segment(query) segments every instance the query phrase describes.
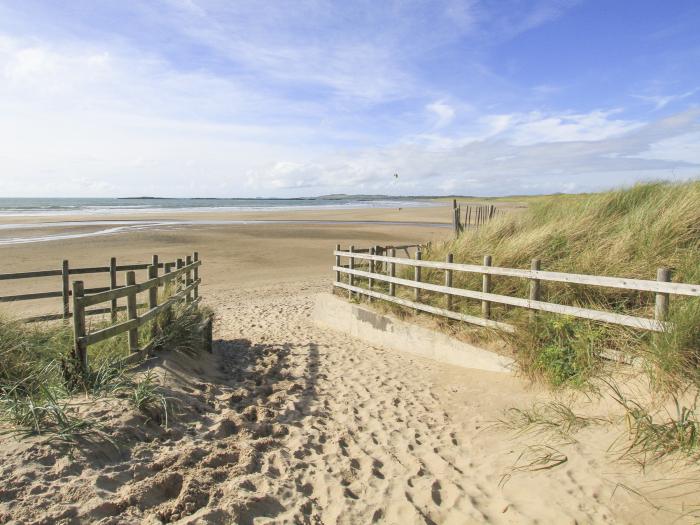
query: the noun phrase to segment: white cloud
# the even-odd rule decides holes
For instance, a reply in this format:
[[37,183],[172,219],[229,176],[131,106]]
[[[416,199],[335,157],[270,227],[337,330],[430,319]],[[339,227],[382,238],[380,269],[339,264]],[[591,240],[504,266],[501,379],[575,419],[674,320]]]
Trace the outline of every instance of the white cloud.
[[690,97],[697,93],[699,89],[696,89],[679,94],[673,95],[633,95],[637,98],[650,103],[654,105],[654,111],[659,110],[664,108],[668,105],[673,103]]
[[[601,123],[602,116],[598,111],[587,117],[578,114],[574,120],[580,128],[571,129],[565,118],[539,116],[537,120],[527,120],[521,125],[516,118],[505,119],[498,115],[486,120],[495,123],[482,139],[455,140],[438,149],[419,143],[404,143],[388,148],[363,150],[326,156],[305,164],[297,164],[285,174],[275,173],[275,183],[292,189],[299,179],[322,190],[332,188],[338,191],[404,194],[418,190],[422,193],[503,194],[542,192],[595,190],[645,179],[664,178],[676,179],[700,176],[700,158],[688,147],[696,142],[700,129],[700,110],[688,112],[645,125],[616,123],[606,126]],[[268,169],[256,173],[256,179],[264,185],[272,175]],[[533,129],[542,140],[520,140],[526,131]],[[394,186],[391,174],[400,173],[400,182]],[[684,160],[679,160],[679,149],[688,154]],[[501,130],[494,135],[492,129]]]
[[441,128],[450,124],[455,117],[455,109],[443,101],[435,101],[426,106],[427,110],[434,114],[435,121],[434,126],[436,128]]
[[526,145],[544,142],[599,141],[625,133],[641,126],[640,122],[609,118],[619,111],[613,110],[609,111],[595,110],[589,113],[570,113],[546,115],[538,112],[500,116],[491,119],[499,125],[495,128],[498,134],[506,134],[513,144]]

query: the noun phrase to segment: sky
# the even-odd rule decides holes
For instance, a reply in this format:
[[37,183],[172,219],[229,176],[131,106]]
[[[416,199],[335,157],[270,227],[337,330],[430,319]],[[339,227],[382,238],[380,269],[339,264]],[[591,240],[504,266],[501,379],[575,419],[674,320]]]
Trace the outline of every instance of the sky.
[[595,191],[651,180],[683,180],[700,178],[700,3],[696,0],[459,0],[349,1],[145,0],[137,3],[118,0],[0,0],[0,197],[108,197],[143,195],[185,197],[293,197],[340,193],[407,195],[500,195]]

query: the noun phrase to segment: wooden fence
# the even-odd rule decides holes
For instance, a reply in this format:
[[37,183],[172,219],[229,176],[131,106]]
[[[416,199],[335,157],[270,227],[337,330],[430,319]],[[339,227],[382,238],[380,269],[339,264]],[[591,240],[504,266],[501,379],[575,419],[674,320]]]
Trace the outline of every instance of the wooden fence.
[[[347,290],[350,296],[359,294],[441,316],[510,332],[515,331],[512,325],[491,319],[491,303],[527,308],[533,316],[537,310],[658,332],[669,329],[666,320],[670,295],[679,295],[700,297],[700,284],[670,283],[670,271],[664,268],[658,270],[657,281],[542,271],[538,259],[533,260],[530,269],[517,269],[492,266],[491,256],[484,257],[484,265],[454,263],[452,255],[448,255],[446,262],[422,260],[421,251],[416,252],[416,259],[395,257],[395,250],[388,256],[356,252],[353,247],[344,252],[337,244],[335,252],[335,278],[334,287]],[[541,301],[541,282],[555,282],[650,292],[655,293],[655,314],[653,319]],[[493,276],[503,276],[529,280],[529,298],[524,298],[490,293]],[[464,272],[482,275],[482,290],[476,291],[453,287],[453,272]],[[451,310],[453,297],[462,297],[481,301],[481,317]],[[444,286],[421,281],[421,268],[444,270]],[[445,309],[420,302],[422,290],[445,294]],[[414,268],[414,279],[396,278],[396,264]],[[396,285],[412,288],[414,292],[413,300],[396,297]],[[388,294],[373,289],[377,281],[388,283]],[[367,261],[368,272],[356,268],[356,260]],[[356,278],[367,278],[368,288],[357,286]],[[376,266],[379,262],[386,265],[386,272],[377,271]],[[343,266],[341,258],[348,258],[349,264]],[[340,278],[343,274],[348,275],[347,283]]]
[[[196,307],[200,300],[198,288],[201,281],[199,277],[199,269],[201,262],[196,251],[192,256],[187,256],[185,264],[181,258],[177,260],[175,271],[171,271],[171,266],[166,266],[164,275],[158,277],[158,266],[152,264],[148,268],[148,280],[137,284],[134,271],[127,271],[125,286],[91,294],[86,294],[82,281],[73,281],[72,286],[73,326],[75,349],[75,357],[85,370],[87,366],[87,347],[128,331],[128,344],[131,352],[139,352],[138,335],[139,328],[163,311],[183,299],[191,307]],[[88,307],[108,302],[112,303],[120,298],[127,298],[127,320],[93,332],[87,332],[85,318]],[[172,282],[176,284],[176,292],[158,305],[158,288]],[[137,295],[148,291],[147,311],[140,315],[138,314]]]
[[[55,269],[15,273],[0,273],[0,281],[30,280],[34,282],[37,278],[60,277],[60,290],[0,296],[0,303],[28,301],[50,298],[61,298],[62,304],[62,313],[28,317],[22,320],[27,322],[46,321],[61,319],[68,319],[72,316],[71,311],[71,300],[70,277],[75,275],[98,274],[108,273],[109,286],[83,289],[85,294],[97,293],[122,287],[117,284],[119,272],[146,270],[151,266],[155,266],[168,272],[177,265],[177,261],[169,262],[159,262],[159,255],[153,255],[151,263],[145,263],[122,265],[117,265],[117,259],[112,256],[108,266],[71,268],[68,260],[63,260],[60,269]],[[125,310],[127,306],[118,306],[116,300],[111,302],[108,308],[95,309],[86,311],[86,315],[95,315],[111,313],[112,319],[116,319],[117,312]]]
[[[61,297],[63,302],[63,312],[26,318],[22,321],[31,322],[73,318],[74,356],[83,369],[87,368],[87,346],[127,332],[130,352],[139,352],[138,338],[139,328],[176,303],[184,300],[189,307],[196,308],[201,299],[199,295],[199,268],[202,263],[196,251],[184,259],[178,259],[174,262],[160,263],[157,255],[153,256],[151,264],[116,265],[116,258],[111,258],[109,267],[70,268],[67,260],[63,262],[61,270],[49,270],[29,272],[0,274],[0,280],[34,279],[44,277],[61,276],[62,290],[56,291],[0,296],[0,302],[28,301],[56,297]],[[85,288],[83,280],[76,280],[69,286],[69,276],[82,274],[109,273],[109,287]],[[87,330],[86,316],[110,313],[112,325],[93,332]],[[158,305],[158,289],[169,284],[175,285],[175,292],[162,303]],[[147,270],[147,281],[136,284],[136,270]],[[211,320],[207,320],[204,336],[211,342]],[[117,285],[117,272],[125,272],[124,285]],[[148,292],[147,302],[138,304],[137,295]],[[117,323],[119,311],[127,311],[127,320]],[[119,299],[126,299],[126,305],[118,306]],[[148,308],[139,316],[138,308]],[[107,307],[89,308],[107,303]],[[164,274],[158,275],[162,267]]]
[[502,210],[493,205],[467,205],[464,210],[464,214],[462,214],[462,206],[457,204],[457,200],[453,200],[452,219],[452,223],[455,234],[462,232],[465,228],[481,226],[504,212]]

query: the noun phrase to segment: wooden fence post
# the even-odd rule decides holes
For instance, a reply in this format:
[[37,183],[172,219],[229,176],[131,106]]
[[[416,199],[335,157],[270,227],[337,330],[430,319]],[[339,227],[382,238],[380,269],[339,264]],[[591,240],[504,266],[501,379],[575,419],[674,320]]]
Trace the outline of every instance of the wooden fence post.
[[[335,283],[339,283],[341,279],[341,272],[336,270],[335,275]],[[340,267],[341,261],[340,255],[335,255],[335,265],[336,267]],[[338,251],[342,250],[341,249],[341,245],[340,244],[336,244],[335,250]]]
[[[349,269],[354,269],[354,258],[351,254],[349,257]],[[349,275],[349,282],[350,286],[354,286],[355,282],[354,275],[350,274]],[[352,291],[348,291],[348,298],[351,299],[353,298],[353,293]],[[348,248],[350,253],[354,252],[354,245],[352,245]]]
[[[485,293],[490,293],[491,275],[486,273],[482,275],[482,291]],[[491,309],[489,301],[482,301],[482,316],[487,319],[489,319],[491,315]],[[485,255],[483,261],[483,266],[492,266],[492,257],[489,255]]]
[[[668,318],[669,300],[670,295],[667,293],[657,293],[655,296],[655,319],[659,321],[664,321]],[[662,282],[671,282],[671,274],[670,269],[663,267],[657,269],[657,281]]]
[[[188,287],[192,284],[192,270],[188,269],[185,273],[186,273],[185,286]],[[186,295],[186,303],[188,304],[192,302],[192,292],[188,291]],[[186,259],[186,265],[189,266],[192,264],[192,256],[187,254]]]
[[[110,282],[110,289],[113,290],[117,288],[117,261],[115,257],[111,257],[109,266]],[[110,310],[111,320],[113,323],[116,322],[118,313],[118,303],[117,299],[112,299],[110,305]]]
[[62,294],[63,310],[62,314],[65,322],[70,316],[70,294],[69,271],[69,264],[68,260],[62,260]]
[[[164,313],[163,325],[165,326],[170,323],[172,315],[172,310],[170,306],[165,308]],[[173,263],[164,263],[164,274],[168,274],[172,272]],[[172,286],[172,281],[164,283],[164,292],[167,291],[167,287]],[[167,293],[165,294],[166,302],[168,299]]]
[[[153,278],[157,278],[159,274],[159,257],[156,253],[152,257],[152,266],[155,268]],[[150,275],[151,270],[147,268],[149,280],[151,278]],[[156,296],[157,298],[158,291],[158,287],[155,288],[156,292]]]
[[[421,272],[422,268],[419,266],[414,266],[414,280],[419,283],[421,282]],[[416,302],[420,301],[421,292],[420,288],[415,287],[414,292],[414,298]],[[422,254],[420,250],[416,250],[415,259],[419,262],[422,258]]]
[[[375,272],[380,274],[383,270],[383,263],[380,261],[375,261]],[[383,255],[383,252],[381,246],[377,245],[374,247],[375,251],[375,255],[379,255],[379,256]]]
[[[541,285],[540,280],[536,279],[530,279],[529,299],[532,301],[539,301],[540,299]],[[531,264],[531,270],[536,271],[540,271],[540,259],[532,259]],[[529,313],[529,317],[531,321],[534,321],[536,314],[536,310],[531,309]]]
[[[389,264],[389,277],[395,277],[396,273],[396,265],[394,261]],[[396,295],[395,283],[391,282],[389,285],[389,295],[392,296]],[[390,253],[391,258],[396,256],[396,252],[395,248],[391,248]]]
[[[445,287],[452,287],[453,279],[453,271],[448,268],[445,272]],[[451,294],[446,294],[446,307],[449,311],[452,309],[453,297]],[[446,257],[446,263],[453,263],[453,254],[449,253]]]
[[[369,272],[373,274],[374,272],[375,274],[375,262],[372,258],[369,261]],[[374,290],[373,289],[374,280],[370,277],[369,279],[368,286],[370,291]],[[370,246],[369,253],[372,256],[376,255],[375,254],[375,248]],[[373,297],[369,296],[369,302],[372,302]]]
[[[175,293],[181,292],[182,288],[182,277],[183,276],[179,275],[175,278],[176,284]],[[182,268],[184,264],[182,259],[178,258],[176,261],[176,269],[180,269]]]
[[[199,280],[199,267],[195,267],[193,270],[193,279],[195,283]],[[195,300],[199,298],[198,284],[195,285],[193,291],[193,299]],[[193,261],[198,263],[199,259],[199,255],[196,250],[193,254]]]
[[80,304],[80,300],[84,295],[84,285],[83,281],[74,281],[72,285],[73,311],[74,358],[78,367],[84,374],[87,370],[87,347],[83,338],[86,334],[85,314],[85,310],[84,306]]
[[[157,307],[158,285],[151,287],[148,291],[148,306],[150,310]],[[148,280],[154,279],[158,277],[158,270],[157,266],[151,265],[147,268],[148,272]]]
[[[137,295],[135,290],[128,293],[127,298],[127,311],[128,319],[131,320],[137,319],[138,314],[137,311]],[[128,330],[128,336],[129,348],[131,352],[138,352],[138,327]],[[135,271],[128,271],[126,274],[126,286],[133,286],[136,284]]]
[[[148,307],[150,311],[158,306],[158,284],[148,289]],[[150,265],[148,268],[148,280],[154,279],[158,277],[158,269],[157,265]],[[156,337],[158,332],[157,327],[157,320],[154,318],[152,322],[151,331],[151,337],[152,339]],[[156,264],[157,262],[157,256],[154,256]]]

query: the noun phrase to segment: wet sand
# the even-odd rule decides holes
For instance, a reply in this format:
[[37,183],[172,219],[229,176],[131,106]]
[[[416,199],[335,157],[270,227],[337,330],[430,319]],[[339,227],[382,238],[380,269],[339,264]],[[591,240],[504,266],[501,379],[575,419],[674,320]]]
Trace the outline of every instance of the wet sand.
[[[242,220],[291,220],[328,221],[328,224],[297,223],[293,224],[178,225],[122,231],[107,235],[21,244],[0,245],[0,274],[60,268],[62,259],[68,259],[71,267],[108,265],[110,257],[117,257],[118,264],[149,262],[153,254],[159,255],[161,261],[169,261],[197,251],[203,261],[201,273],[203,280],[202,295],[206,297],[208,290],[228,289],[297,281],[313,278],[331,278],[332,252],[336,244],[364,247],[377,244],[415,244],[450,236],[450,229],[433,223],[447,223],[448,209],[443,206],[428,208],[329,210],[232,213],[164,211],[159,217],[128,216],[83,216],[51,218],[58,222],[73,221],[71,225],[0,230],[0,239],[19,235],[26,236],[55,235],[75,233],[88,234],[95,229],[81,224],[98,220],[194,220],[205,221]],[[48,277],[29,281],[0,281],[0,296],[61,289],[59,277]],[[39,301],[13,303],[13,313],[32,315],[59,312],[60,298]],[[108,274],[82,276],[87,286],[108,286]],[[46,217],[24,218],[26,225],[48,222]],[[0,226],[21,223],[18,219],[5,217],[0,220]],[[358,224],[357,221],[391,221],[395,224]]]

